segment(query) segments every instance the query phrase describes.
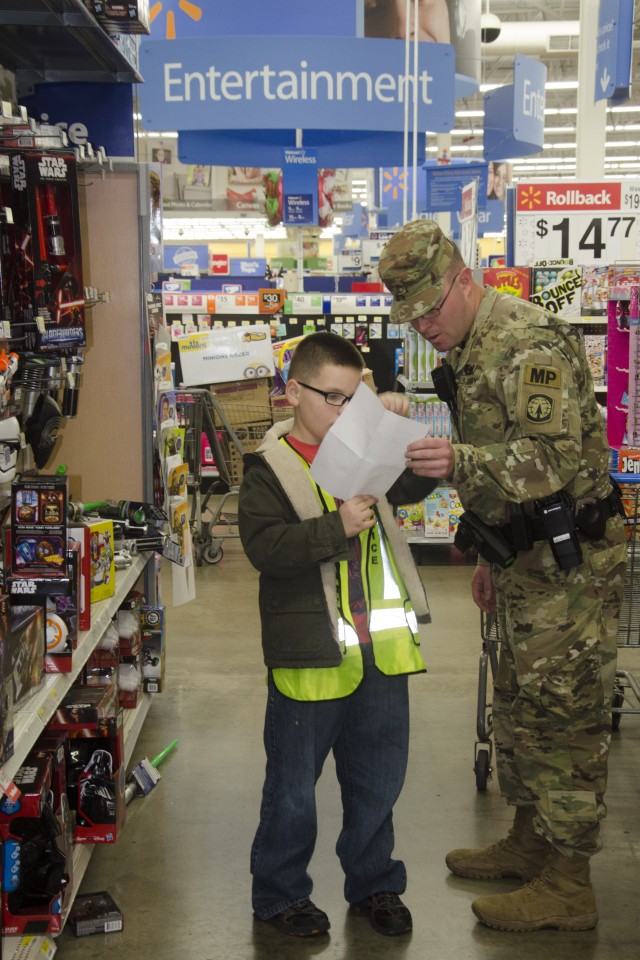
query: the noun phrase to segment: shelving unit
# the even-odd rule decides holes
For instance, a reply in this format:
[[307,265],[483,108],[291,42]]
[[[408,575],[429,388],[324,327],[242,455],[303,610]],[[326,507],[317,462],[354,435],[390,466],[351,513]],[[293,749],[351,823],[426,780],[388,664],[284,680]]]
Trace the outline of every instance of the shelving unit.
[[80,0],[7,0],[0,10],[0,63],[14,73],[22,90],[36,83],[51,82],[140,82],[143,78],[115,45],[109,36]]
[[[92,652],[96,648],[123,600],[142,575],[148,559],[147,555],[142,554],[135,557],[130,567],[116,573],[116,586],[114,596],[92,605],[92,624],[90,631],[81,632],[78,645],[73,654],[73,670],[64,674],[49,674],[35,693],[21,704],[16,711],[14,731],[15,741],[14,755],[6,763],[2,769],[3,776],[11,779],[21,765],[53,714],[58,704],[77,678]],[[124,729],[124,757],[125,767],[130,762],[137,739],[152,702],[152,695],[144,694],[135,710],[125,710]],[[74,847],[73,868],[73,902],[96,845],[90,844],[79,844]],[[3,958],[8,960],[17,955],[22,937],[4,937],[2,941]],[[43,940],[45,947],[50,938],[46,936]],[[49,956],[43,948],[42,957]]]

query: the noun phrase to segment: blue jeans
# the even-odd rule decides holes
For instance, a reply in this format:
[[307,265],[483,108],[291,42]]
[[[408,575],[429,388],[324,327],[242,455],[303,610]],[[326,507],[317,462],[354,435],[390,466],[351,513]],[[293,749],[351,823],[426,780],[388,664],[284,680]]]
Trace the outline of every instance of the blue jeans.
[[333,750],[343,806],[343,826],[335,848],[345,875],[344,891],[347,902],[355,903],[378,891],[405,892],[406,874],[404,863],[391,857],[394,845],[392,811],[405,779],[409,737],[408,676],[387,677],[379,672],[371,662],[371,651],[365,647],[365,676],[359,688],[349,697],[333,701],[297,702],[278,693],[270,672],[264,738],[267,761],[259,825],[251,850],[252,902],[256,916],[266,920],[311,895],[313,885],[307,869],[315,847],[317,832],[315,786],[329,752]]

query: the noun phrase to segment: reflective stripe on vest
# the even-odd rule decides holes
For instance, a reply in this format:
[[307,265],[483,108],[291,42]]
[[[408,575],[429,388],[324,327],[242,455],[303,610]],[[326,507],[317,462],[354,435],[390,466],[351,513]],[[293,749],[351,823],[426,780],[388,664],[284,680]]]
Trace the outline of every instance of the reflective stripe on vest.
[[[401,577],[386,543],[382,527],[379,520],[373,528],[360,534],[362,579],[369,617],[368,624],[372,640],[376,666],[383,673],[393,675],[425,671],[425,666],[419,651],[417,620]],[[348,561],[337,561],[338,638],[344,654],[342,663],[337,667],[304,668],[273,668],[274,680],[279,691],[290,698],[298,700],[324,700],[341,698],[350,695],[359,685],[363,676],[363,666],[358,635],[352,621],[349,604]],[[314,484],[317,495],[325,511],[330,512],[338,509],[335,499]],[[298,455],[299,459],[308,472],[310,466]]]

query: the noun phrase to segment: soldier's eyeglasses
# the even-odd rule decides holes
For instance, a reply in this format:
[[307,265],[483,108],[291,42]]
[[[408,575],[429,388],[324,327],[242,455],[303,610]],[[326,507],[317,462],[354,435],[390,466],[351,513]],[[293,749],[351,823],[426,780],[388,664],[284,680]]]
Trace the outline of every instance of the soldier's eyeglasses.
[[454,276],[448,291],[439,305],[426,313],[422,315],[421,319],[425,319],[429,320],[437,318],[440,314],[450,294],[457,279],[460,274],[459,273]]
[[301,386],[318,394],[324,397],[326,403],[332,406],[340,407],[349,402],[353,395],[347,396],[338,392],[329,392],[316,388],[301,381],[297,380],[296,382]]

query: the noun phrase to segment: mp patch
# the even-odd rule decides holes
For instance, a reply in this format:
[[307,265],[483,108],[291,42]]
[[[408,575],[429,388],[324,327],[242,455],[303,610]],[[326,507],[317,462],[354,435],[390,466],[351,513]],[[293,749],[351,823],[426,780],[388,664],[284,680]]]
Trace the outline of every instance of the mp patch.
[[562,388],[562,374],[561,370],[550,366],[534,364],[525,364],[524,382],[525,386],[548,389],[558,390]]

